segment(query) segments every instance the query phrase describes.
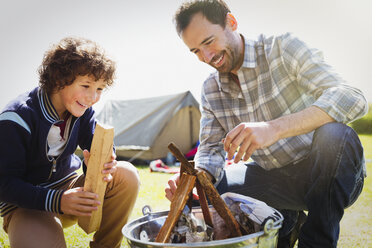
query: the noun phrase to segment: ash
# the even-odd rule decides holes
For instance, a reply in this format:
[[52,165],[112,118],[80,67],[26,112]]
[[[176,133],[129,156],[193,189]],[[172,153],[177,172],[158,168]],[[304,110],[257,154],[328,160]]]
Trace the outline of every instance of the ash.
[[[221,196],[230,210],[232,214],[239,224],[242,235],[248,235],[257,232],[262,231],[267,220],[272,219],[273,221],[277,221],[282,217],[277,213],[273,209],[263,202],[250,197],[229,192],[222,195]],[[203,215],[195,217],[194,213],[187,213],[183,212],[180,218],[172,232],[171,237],[171,243],[188,243],[201,242],[231,238],[231,232],[226,225],[223,219],[218,214],[213,207],[209,209],[212,216],[213,228],[207,225],[206,224],[202,216]]]
[[213,228],[205,224],[205,220],[198,218],[197,219],[193,213],[182,213],[182,214],[173,231],[171,235],[171,243],[187,243],[202,242],[209,241],[213,240]]

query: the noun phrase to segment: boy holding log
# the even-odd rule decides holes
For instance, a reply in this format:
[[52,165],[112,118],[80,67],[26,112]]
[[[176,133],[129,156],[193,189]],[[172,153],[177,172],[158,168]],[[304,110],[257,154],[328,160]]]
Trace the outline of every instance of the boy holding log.
[[[114,150],[110,162],[106,163],[102,172],[102,180],[108,182],[103,203],[99,202],[96,194],[83,191],[85,174],[79,175],[76,172],[82,164],[85,173],[90,154],[88,150],[91,145],[96,122],[92,105],[99,101],[102,91],[113,83],[115,71],[115,64],[97,44],[87,39],[69,37],[63,39],[46,52],[39,70],[40,78],[39,87],[18,97],[7,105],[0,115],[0,212],[3,219],[3,228],[8,234],[11,247],[66,247],[63,230],[68,224],[76,223],[78,216],[90,216],[102,203],[102,222],[89,247],[120,247],[122,238],[121,229],[127,221],[138,194],[139,184],[138,174],[134,166],[127,162],[116,162]],[[74,153],[78,145],[82,148],[84,157],[83,163]]]

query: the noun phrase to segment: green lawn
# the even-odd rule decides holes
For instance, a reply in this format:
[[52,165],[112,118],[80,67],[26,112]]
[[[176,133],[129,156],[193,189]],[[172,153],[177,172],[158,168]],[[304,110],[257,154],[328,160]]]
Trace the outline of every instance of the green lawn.
[[[341,232],[338,247],[345,248],[353,247],[358,248],[365,248],[372,247],[372,198],[372,162],[368,162],[367,165],[367,174],[370,175],[366,179],[363,191],[356,203],[351,207],[346,209],[344,217],[341,222]],[[159,173],[150,173],[148,166],[138,166],[141,180],[141,187],[138,200],[137,201],[132,215],[131,220],[142,216],[141,210],[144,205],[150,205],[155,212],[169,209],[169,204],[164,195],[164,188],[170,175]],[[86,235],[80,228],[76,226],[65,229],[65,234],[68,247],[87,247],[92,235]],[[360,135],[365,151],[365,156],[368,161],[372,161],[372,135]],[[8,239],[4,231],[0,229],[0,248],[4,248],[9,247]],[[124,240],[121,247],[127,247],[126,242]],[[0,226],[2,226],[2,219],[0,219]]]
[[345,214],[341,222],[341,229],[340,238],[338,243],[338,247],[342,247],[347,248],[351,247],[356,248],[368,248],[372,247],[372,177],[372,135],[359,135],[364,148],[365,156],[367,162],[367,178],[365,178],[365,182],[363,190],[360,196],[356,202],[350,208],[346,209]]

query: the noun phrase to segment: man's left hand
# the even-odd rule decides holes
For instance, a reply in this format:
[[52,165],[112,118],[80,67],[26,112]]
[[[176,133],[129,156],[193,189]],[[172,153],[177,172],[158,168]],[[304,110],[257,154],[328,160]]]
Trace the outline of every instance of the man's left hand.
[[274,128],[270,124],[266,122],[246,122],[240,124],[234,128],[227,134],[226,138],[221,141],[224,143],[224,150],[228,153],[227,157],[230,161],[232,159],[236,151],[238,151],[234,159],[234,163],[238,163],[242,157],[244,161],[248,160],[252,154],[255,150],[264,148],[269,146],[277,141],[277,135]]

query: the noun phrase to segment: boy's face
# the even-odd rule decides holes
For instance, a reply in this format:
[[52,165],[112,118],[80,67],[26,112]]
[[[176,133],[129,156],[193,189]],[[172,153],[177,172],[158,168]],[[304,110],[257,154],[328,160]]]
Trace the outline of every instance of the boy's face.
[[106,82],[102,79],[96,81],[94,77],[86,75],[84,76],[76,76],[76,78],[71,85],[67,86],[53,94],[52,93],[51,99],[54,106],[60,118],[64,118],[64,113],[67,111],[76,117],[82,116],[86,110],[94,104],[99,101],[101,94],[103,90],[106,86]]

